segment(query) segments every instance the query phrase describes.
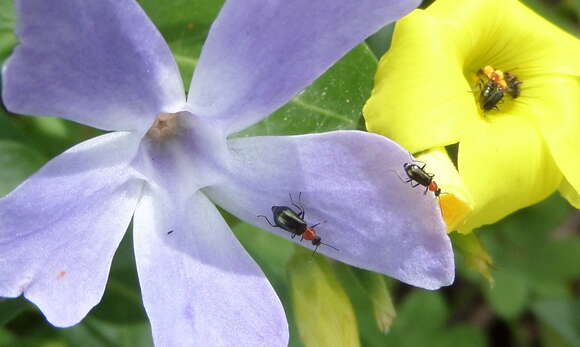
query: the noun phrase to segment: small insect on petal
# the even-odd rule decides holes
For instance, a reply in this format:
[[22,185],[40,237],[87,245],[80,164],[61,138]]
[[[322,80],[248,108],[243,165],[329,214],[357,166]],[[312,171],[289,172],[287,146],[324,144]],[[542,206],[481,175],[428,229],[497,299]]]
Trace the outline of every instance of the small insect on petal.
[[[413,188],[420,185],[426,187],[424,194],[428,191],[432,191],[436,197],[442,194],[441,190],[433,179],[434,178],[434,174],[427,173],[424,169],[426,167],[426,163],[416,160],[409,154],[411,161],[403,164],[403,168],[407,176],[407,180],[405,180],[397,173],[398,178],[405,183],[411,182]],[[423,164],[421,166],[416,163]]]
[[515,99],[520,96],[520,86],[522,82],[518,80],[517,76],[509,72],[504,72],[489,65],[486,65],[478,71],[480,92],[479,99],[479,104],[484,111],[488,111],[492,109],[498,109],[497,105],[506,93]]
[[514,99],[520,96],[521,90],[520,86],[523,82],[519,81],[517,77],[517,76],[514,75],[508,72],[507,71],[504,75],[506,83],[507,83],[507,93]]
[[304,239],[311,241],[315,247],[314,254],[321,244],[322,244],[332,248],[338,251],[338,249],[321,241],[321,237],[317,235],[315,227],[322,223],[318,223],[308,227],[307,223],[304,221],[305,211],[301,203],[301,193],[299,193],[298,203],[294,202],[290,193],[291,204],[298,209],[298,213],[288,206],[272,206],[272,210],[274,223],[273,225],[265,215],[259,215],[256,217],[261,217],[265,219],[270,226],[282,229],[292,234],[291,239],[298,235],[302,237],[300,241]]
[[500,84],[494,80],[490,79],[484,84],[480,82],[480,87],[481,91],[479,97],[479,102],[480,106],[484,111],[488,111],[492,109],[500,110],[497,105],[502,99],[504,95],[504,90]]

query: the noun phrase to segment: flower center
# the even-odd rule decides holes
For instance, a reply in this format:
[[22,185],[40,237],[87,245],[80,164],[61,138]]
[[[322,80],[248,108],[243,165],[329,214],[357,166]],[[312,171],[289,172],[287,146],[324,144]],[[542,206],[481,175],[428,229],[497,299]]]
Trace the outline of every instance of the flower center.
[[480,68],[477,74],[479,87],[480,91],[478,97],[478,101],[480,106],[484,112],[494,109],[499,110],[498,104],[500,103],[506,94],[515,100],[520,94],[521,90],[520,86],[522,83],[514,74],[496,69],[489,65]]
[[156,140],[161,141],[176,135],[179,127],[179,122],[177,114],[165,113],[160,113],[156,118],[153,124],[146,135]]

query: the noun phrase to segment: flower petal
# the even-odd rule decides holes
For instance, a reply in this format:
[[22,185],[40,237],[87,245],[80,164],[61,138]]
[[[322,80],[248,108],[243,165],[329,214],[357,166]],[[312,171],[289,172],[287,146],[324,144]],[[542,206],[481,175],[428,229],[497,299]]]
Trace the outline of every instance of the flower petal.
[[203,194],[197,193],[193,198],[176,203],[172,195],[146,189],[135,214],[134,223],[134,239],[137,264],[144,304],[151,323],[155,346],[286,346],[288,342],[288,328],[282,306],[273,289],[260,269],[240,245],[219,213]]
[[445,148],[435,148],[417,156],[417,159],[427,164],[427,169],[430,173],[435,175],[436,182],[439,188],[443,191],[439,197],[440,207],[449,232],[456,230],[463,224],[473,210],[473,200],[470,193],[467,188],[463,183],[459,173],[450,158]]
[[141,174],[143,179],[156,186],[161,187],[173,195],[175,199],[187,199],[202,187],[210,185],[221,179],[222,166],[228,163],[229,152],[227,148],[226,137],[212,124],[211,120],[203,119],[186,111],[171,114],[173,125],[167,127],[174,127],[174,133],[164,138],[160,139],[153,136],[145,136],[141,142],[138,153],[132,163],[132,167]]
[[527,80],[526,89],[522,89],[522,97],[526,97],[529,101],[518,105],[528,114],[541,132],[556,163],[566,179],[576,191],[580,193],[580,162],[577,157],[580,146],[580,79],[560,76],[543,76]]
[[[290,205],[289,192],[297,199],[300,192],[306,209],[306,221],[311,224],[328,221],[317,228],[322,241],[339,249],[339,252],[323,244],[317,251],[352,265],[387,274],[413,285],[433,289],[450,284],[454,275],[454,262],[450,243],[437,201],[431,193],[423,195],[424,189],[414,188],[402,182],[397,175],[403,175],[403,163],[410,161],[408,152],[395,143],[381,136],[357,131],[338,131],[323,134],[280,137],[253,137],[232,139],[228,143],[234,159],[229,177],[225,183],[206,188],[209,197],[242,220],[289,238],[289,233],[271,227],[256,215],[270,215],[272,205]],[[313,248],[307,240],[301,245]]]
[[559,188],[559,190],[562,196],[573,206],[578,209],[580,209],[580,194],[572,187],[568,181],[564,178]]
[[439,0],[426,10],[443,23],[449,27],[449,39],[455,43],[462,60],[474,71],[486,65],[507,71],[530,73],[547,72],[557,74],[566,74],[580,76],[580,41],[576,38],[560,29],[516,0],[469,0],[465,1]]
[[28,0],[16,2],[18,22],[17,31],[20,43],[6,63],[3,73],[3,99],[8,109],[14,113],[57,116],[106,130],[123,130],[147,128],[158,111],[172,112],[183,106],[185,102],[183,87],[177,66],[168,47],[160,34],[134,0],[116,0],[84,1],[80,0],[60,1]]
[[6,197],[0,200],[0,296],[15,297],[22,294],[38,306],[52,324],[63,327],[78,323],[102,297],[113,255],[129,223],[140,192],[141,183],[131,179],[127,164],[136,144],[135,138],[125,133],[110,133],[82,143],[65,152],[50,162]]
[[257,122],[284,104],[296,93],[308,85],[350,49],[384,25],[402,16],[419,4],[418,0],[370,0],[348,1],[324,0],[312,1],[308,0],[278,1],[248,0],[226,2],[217,19],[213,24],[192,80],[188,99],[196,114],[220,118],[228,133],[241,130]]
[[418,9],[397,23],[390,50],[381,58],[375,78],[375,85],[371,96],[363,109],[367,130],[382,134],[398,142],[413,153],[434,147],[439,147],[458,142],[464,123],[478,114],[470,86],[463,76],[462,64],[452,47],[452,42],[444,40],[447,34],[446,28],[427,12]]
[[459,171],[464,183],[471,193],[474,201],[474,211],[464,225],[460,228],[461,232],[469,231],[482,225],[493,223],[515,211],[543,200],[557,189],[562,179],[562,175],[553,160],[543,139],[531,122],[521,117],[504,115],[497,117],[489,117],[487,121],[480,121],[478,125],[467,131],[464,139],[460,142],[458,158]]

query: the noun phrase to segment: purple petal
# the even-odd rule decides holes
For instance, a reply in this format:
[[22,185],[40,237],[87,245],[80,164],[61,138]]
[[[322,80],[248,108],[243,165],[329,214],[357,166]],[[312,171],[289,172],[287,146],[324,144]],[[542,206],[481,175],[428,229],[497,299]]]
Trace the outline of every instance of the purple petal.
[[3,99],[8,109],[14,113],[57,116],[107,130],[121,130],[136,129],[148,126],[156,114],[162,111],[171,112],[183,107],[185,100],[181,77],[170,51],[160,34],[139,6],[132,0],[67,1],[21,0],[16,2],[18,22],[17,34],[21,42],[7,62],[3,74]]
[[[241,219],[287,238],[290,233],[269,226],[259,215],[266,215],[272,220],[271,206],[276,205],[291,206],[289,192],[297,201],[300,191],[306,213],[305,219],[309,225],[326,221],[315,229],[322,241],[339,249],[339,252],[323,244],[317,251],[352,265],[383,273],[416,286],[433,289],[452,283],[454,276],[454,261],[451,246],[437,201],[432,192],[423,195],[424,187],[413,188],[399,179],[396,175],[405,176],[403,164],[410,161],[409,154],[397,144],[379,135],[354,131],[340,131],[321,134],[283,137],[236,138],[228,142],[235,159],[228,182],[205,189],[211,199]],[[303,240],[300,244],[313,248],[309,241]]]
[[269,0],[229,0],[223,7],[218,18],[213,24],[192,80],[188,100],[197,114],[219,118],[229,133],[241,130],[260,120],[284,104],[296,93],[308,85],[350,49],[384,25],[399,18],[417,6],[421,2],[416,0],[366,0],[350,1],[328,0]]
[[135,149],[136,142],[134,137],[125,133],[110,133],[82,143],[65,152],[50,162],[11,193],[0,201],[0,296],[15,297],[22,294],[38,306],[52,324],[63,327],[78,323],[102,297],[113,255],[129,223],[141,190],[139,181],[130,179],[130,171],[126,169],[128,161]]
[[140,173],[151,184],[163,187],[177,199],[187,199],[195,193],[200,188],[214,183],[221,178],[224,165],[229,155],[225,136],[211,122],[185,111],[171,115],[175,133],[169,138],[158,140],[150,136],[144,137],[135,160],[132,163],[133,168]]
[[271,286],[259,268],[243,249],[213,205],[200,192],[182,203],[176,203],[173,196],[146,189],[135,214],[134,223],[135,251],[144,304],[151,323],[155,346],[286,346],[288,342],[288,328],[282,306]]

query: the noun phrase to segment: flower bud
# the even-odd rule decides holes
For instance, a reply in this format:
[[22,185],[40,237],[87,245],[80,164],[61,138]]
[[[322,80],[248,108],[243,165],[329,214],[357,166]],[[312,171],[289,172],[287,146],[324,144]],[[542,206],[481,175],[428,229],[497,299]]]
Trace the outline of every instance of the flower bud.
[[475,233],[464,234],[454,233],[450,234],[454,247],[461,253],[465,260],[465,263],[471,268],[477,271],[487,279],[491,287],[493,288],[494,280],[490,270],[493,268],[493,260],[484,247]]
[[326,346],[360,346],[356,318],[350,300],[338,280],[335,276],[327,259],[320,255],[312,256],[312,252],[297,246],[296,252],[288,265],[288,273],[290,281],[292,301],[296,324],[302,341],[307,347]]
[[375,319],[378,325],[379,330],[386,334],[389,330],[396,316],[396,312],[392,302],[385,278],[383,275],[374,272],[358,269],[354,269],[354,273],[358,279],[361,285],[371,301],[373,308]]

